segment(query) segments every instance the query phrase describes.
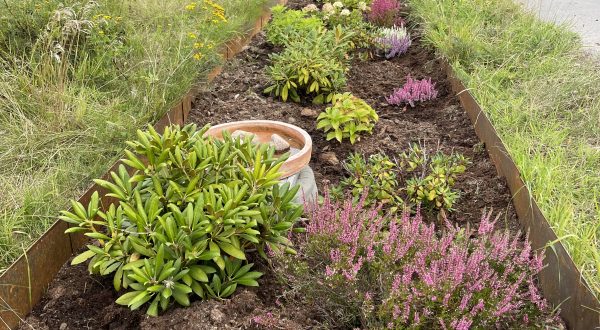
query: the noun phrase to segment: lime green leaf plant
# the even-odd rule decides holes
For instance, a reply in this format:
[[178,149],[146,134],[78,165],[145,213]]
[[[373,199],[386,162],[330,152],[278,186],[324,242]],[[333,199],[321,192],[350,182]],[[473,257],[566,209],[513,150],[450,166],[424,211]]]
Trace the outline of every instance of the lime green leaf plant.
[[272,18],[270,22],[265,29],[266,31],[266,39],[272,44],[278,46],[285,46],[292,40],[296,40],[304,38],[311,34],[311,31],[320,29],[324,27],[323,21],[318,16],[309,16],[305,13],[299,10],[293,10],[281,5],[277,5],[271,8]]
[[360,134],[371,133],[374,126],[379,118],[376,112],[365,101],[347,92],[346,93],[333,95],[332,100],[333,104],[318,116],[317,129],[323,129],[327,134],[326,139],[330,140],[335,138],[340,143],[345,139],[349,139],[350,143],[353,144],[360,139]]
[[[147,314],[154,315],[168,308],[173,301],[183,306],[189,305],[191,295],[201,298],[225,298],[232,295],[238,286],[258,286],[257,279],[263,274],[253,270],[253,263],[248,262],[248,250],[256,250],[262,257],[267,258],[267,250],[294,253],[288,234],[301,214],[302,207],[292,202],[299,186],[280,185],[280,167],[288,156],[276,157],[272,146],[253,144],[250,138],[235,139],[225,132],[222,141],[205,135],[208,126],[198,130],[195,125],[167,127],[161,136],[150,125],[147,132],[137,131],[137,140],[128,142],[129,149],[117,172],[111,172],[111,180],[94,180],[108,192],[102,200],[97,191],[93,194],[87,207],[72,200],[72,211],[63,211],[61,219],[71,224],[66,233],[81,232],[95,241],[87,246],[87,250],[73,259],[72,265],[90,260],[88,268],[92,274],[112,275],[115,290],[128,290],[116,302],[136,310],[148,302]],[[114,201],[101,211],[101,201],[109,197]]]

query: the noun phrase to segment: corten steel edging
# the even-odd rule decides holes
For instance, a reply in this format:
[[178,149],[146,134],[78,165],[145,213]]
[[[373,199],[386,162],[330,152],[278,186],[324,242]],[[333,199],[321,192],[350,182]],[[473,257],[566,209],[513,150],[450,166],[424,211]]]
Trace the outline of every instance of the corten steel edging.
[[[66,222],[57,221],[20,257],[0,276],[0,329],[14,329],[39,301],[46,290],[48,285],[65,262],[89,240],[82,234],[63,234],[69,226]],[[193,101],[198,92],[197,88],[193,88],[153,126],[159,132],[163,132],[165,127],[171,124],[183,125],[187,120],[192,107]],[[242,37],[237,37],[227,42],[221,52],[221,56],[226,60],[231,58],[241,51],[262,28],[266,25],[270,18],[270,10],[266,9],[250,30]],[[87,205],[93,193],[98,190],[102,196],[105,189],[93,183],[78,200],[82,205]],[[207,80],[210,82],[222,72],[222,67],[218,66],[208,73]],[[117,171],[121,162],[117,160],[101,178],[109,180],[111,171]],[[104,208],[113,203],[115,199],[104,197],[101,201],[101,206]],[[278,3],[285,4],[287,0],[279,0]]]
[[[506,178],[508,186],[513,196],[512,200],[521,225],[529,234],[529,240],[535,250],[544,250],[545,256],[544,262],[545,267],[539,275],[539,283],[545,298],[555,306],[561,306],[561,315],[570,329],[584,330],[600,328],[600,303],[583,278],[581,274],[538,206],[530,191],[521,178],[519,171],[491,122],[472,95],[461,81],[457,79],[450,65],[445,64],[453,90],[458,96],[461,104],[466,111],[474,126],[476,133],[482,142],[484,142],[489,154],[497,169],[499,175]],[[553,242],[552,247],[547,246]]]

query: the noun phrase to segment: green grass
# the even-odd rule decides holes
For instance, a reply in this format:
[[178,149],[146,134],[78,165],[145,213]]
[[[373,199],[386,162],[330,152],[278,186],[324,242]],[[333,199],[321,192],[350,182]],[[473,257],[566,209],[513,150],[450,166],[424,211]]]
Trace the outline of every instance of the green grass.
[[[266,4],[267,0],[222,0],[218,3],[225,8],[226,22],[213,13],[215,8],[200,0],[192,11],[185,8],[191,1],[177,0],[114,0],[100,1],[98,6],[89,6],[87,1],[65,0],[34,1],[30,0],[0,0],[0,273],[54,222],[59,210],[67,207],[68,199],[77,197],[119,157],[126,140],[134,135],[135,130],[157,120],[186,92],[221,60],[216,51],[224,41],[250,28]],[[196,53],[201,53],[201,59],[193,58]]]
[[600,208],[600,74],[598,62],[583,53],[580,40],[566,27],[542,22],[509,0],[409,0],[413,17],[421,24],[425,40],[446,57],[491,119],[549,222],[596,294],[600,293],[600,256],[599,252]]

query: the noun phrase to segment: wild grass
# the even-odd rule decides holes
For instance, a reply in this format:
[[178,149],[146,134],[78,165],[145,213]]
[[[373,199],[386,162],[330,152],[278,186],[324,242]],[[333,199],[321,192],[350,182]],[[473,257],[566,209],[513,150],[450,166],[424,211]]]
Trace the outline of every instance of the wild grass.
[[410,0],[411,13],[422,26],[425,40],[437,48],[441,55],[447,58],[493,122],[550,224],[596,294],[600,294],[600,202],[600,73],[598,61],[583,53],[580,39],[566,27],[542,22],[511,0]]
[[78,0],[1,0],[0,8],[0,273],[55,221],[58,211],[66,207],[68,199],[77,197],[91,184],[91,179],[99,176],[119,157],[125,141],[133,135],[136,129],[159,118],[187,91],[220,61],[217,50],[226,40],[249,29],[266,4],[267,0],[222,0],[217,3],[225,9],[226,22],[218,18],[210,2],[199,1],[192,11],[188,0],[110,0],[99,2]]

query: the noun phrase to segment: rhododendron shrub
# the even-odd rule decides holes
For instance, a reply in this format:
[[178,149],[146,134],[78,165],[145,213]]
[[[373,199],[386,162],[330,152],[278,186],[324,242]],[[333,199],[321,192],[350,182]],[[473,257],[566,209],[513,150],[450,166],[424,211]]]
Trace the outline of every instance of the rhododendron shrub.
[[[494,231],[494,223],[489,214],[483,216],[477,230],[472,232],[447,224],[439,233],[433,224],[427,224],[419,214],[412,216],[405,214],[399,218],[380,217],[377,208],[364,209],[361,201],[357,204],[349,200],[341,204],[332,202],[326,194],[323,204],[309,207],[307,230],[298,255],[304,255],[305,265],[294,268],[305,271],[288,276],[288,280],[305,295],[312,296],[329,320],[335,320],[335,316],[341,316],[336,326],[398,329],[403,328],[442,329],[497,328],[534,328],[555,321],[535,284],[535,278],[542,268],[543,256],[532,252],[531,246],[519,236],[506,231]],[[311,284],[301,284],[302,279],[307,280]],[[354,319],[348,316],[355,312]]]
[[397,105],[408,104],[413,108],[417,102],[423,102],[437,98],[438,93],[435,87],[435,84],[431,82],[431,78],[419,80],[416,80],[409,76],[408,75],[407,81],[402,88],[396,89],[393,92],[390,96],[386,98],[387,102],[391,105]]
[[400,2],[396,0],[374,0],[371,5],[371,10],[368,16],[370,22],[378,26],[387,27],[391,27],[398,21],[398,17],[400,9]]

